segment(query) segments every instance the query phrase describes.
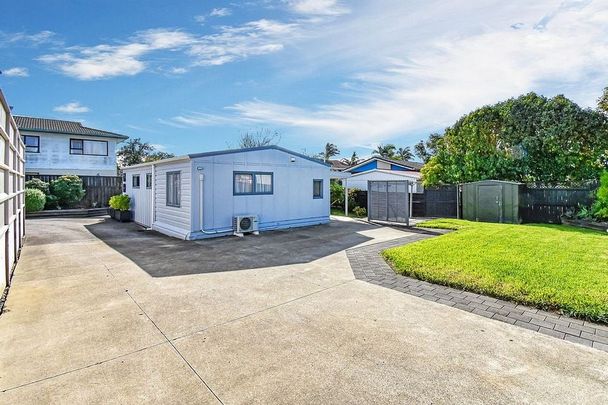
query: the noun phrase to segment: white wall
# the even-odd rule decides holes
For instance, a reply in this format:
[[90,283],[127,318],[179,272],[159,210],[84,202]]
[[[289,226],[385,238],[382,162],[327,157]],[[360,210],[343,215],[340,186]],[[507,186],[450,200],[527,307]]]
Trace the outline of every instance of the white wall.
[[[41,175],[58,175],[73,174],[85,176],[117,176],[116,155],[116,148],[117,140],[113,138],[106,138],[71,135],[51,134],[23,130],[20,135],[32,135],[40,137],[40,153],[35,153],[27,152],[26,165],[26,173],[37,173]],[[108,142],[108,156],[74,155],[70,154],[70,138],[79,139],[103,140]]]
[[[238,215],[258,215],[260,230],[264,230],[324,223],[329,222],[329,190],[330,168],[300,157],[275,149],[262,150],[203,157],[193,159],[193,204],[192,231],[200,231],[200,202],[199,173],[204,175],[203,225],[207,234],[195,234],[194,237],[210,236],[215,232],[220,232],[232,229],[232,218]],[[256,171],[273,173],[273,195],[233,195],[233,175],[234,171]],[[323,179],[323,199],[313,199],[313,179]]]
[[15,123],[11,115],[9,106],[0,90],[0,161],[2,165],[0,169],[0,292],[10,284],[10,278],[22,246],[25,226],[24,191],[24,146]]
[[[155,174],[154,195],[155,203],[153,228],[165,233],[181,238],[185,238],[190,233],[192,224],[191,214],[192,200],[192,166],[189,160],[184,161],[164,163],[155,166]],[[166,182],[167,172],[179,171],[181,183],[181,202],[180,207],[167,206],[166,193]]]
[[[146,188],[146,173],[152,173],[152,166],[144,166],[137,168],[124,170],[126,188],[125,193],[131,198],[131,209],[133,212],[133,220],[139,224],[148,227],[152,227],[152,188]],[[133,188],[133,175],[139,175],[140,179],[140,188]]]
[[[385,181],[404,180],[408,180],[415,183],[420,180],[419,178],[412,176],[411,177],[402,175],[405,172],[396,172],[402,174],[396,174],[377,171],[370,171],[364,173],[360,175],[354,176],[347,179],[347,184],[349,189],[358,189],[363,191],[367,191],[367,181]],[[422,192],[422,187],[420,184],[415,192]]]

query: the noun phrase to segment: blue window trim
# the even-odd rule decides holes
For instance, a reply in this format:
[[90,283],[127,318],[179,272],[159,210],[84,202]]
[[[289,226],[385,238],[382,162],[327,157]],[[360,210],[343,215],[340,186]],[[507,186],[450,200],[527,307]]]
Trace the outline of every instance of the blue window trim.
[[[233,195],[236,196],[259,195],[272,195],[274,192],[274,172],[246,171],[233,171]],[[253,192],[245,193],[236,191],[236,176],[244,174],[252,176],[253,186]],[[256,178],[255,180],[256,175],[271,175],[271,188],[270,192],[255,192]]]
[[[313,199],[323,199],[323,179],[313,179]],[[320,195],[315,195],[315,189],[314,191],[315,182],[320,182],[321,185],[320,190]]]

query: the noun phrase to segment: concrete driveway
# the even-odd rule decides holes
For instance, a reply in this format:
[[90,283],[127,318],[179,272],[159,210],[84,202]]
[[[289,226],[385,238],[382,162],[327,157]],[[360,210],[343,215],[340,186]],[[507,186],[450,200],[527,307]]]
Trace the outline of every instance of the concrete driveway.
[[305,229],[201,242],[185,242],[103,219],[56,219],[27,221],[28,239],[19,263],[0,326],[0,402],[5,403],[317,403],[608,403],[608,353],[569,343],[354,279],[344,248],[409,236],[405,231],[348,221]]

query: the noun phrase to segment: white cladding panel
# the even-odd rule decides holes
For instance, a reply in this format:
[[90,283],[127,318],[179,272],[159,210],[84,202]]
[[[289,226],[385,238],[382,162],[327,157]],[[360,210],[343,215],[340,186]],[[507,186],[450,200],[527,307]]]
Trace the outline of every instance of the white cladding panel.
[[[203,220],[204,230],[208,232],[217,232],[231,229],[233,216],[242,215],[258,215],[260,230],[325,222],[329,221],[329,188],[330,168],[308,160],[276,149],[262,150],[211,156],[193,159],[194,186],[195,190],[193,197],[193,230],[200,230],[200,173],[204,175]],[[269,195],[234,195],[234,172],[258,172],[273,173],[273,193]],[[323,197],[317,199],[313,198],[313,179],[323,180]]]
[[[150,228],[152,224],[152,187],[148,188],[146,184],[146,174],[152,174],[152,167],[149,166],[124,170],[126,189],[125,193],[131,198],[131,208],[133,212],[133,220],[139,224]],[[133,187],[134,176],[139,176],[140,182],[139,187]]]
[[[117,176],[116,155],[116,148],[117,140],[112,138],[105,138],[73,135],[49,134],[23,130],[20,135],[28,135],[39,136],[39,153],[26,152],[26,173],[37,173],[43,175],[56,175],[73,174],[85,176]],[[70,154],[70,138],[100,141],[107,141],[108,147],[107,156],[99,156]]]
[[[363,174],[348,178],[347,183],[349,189],[357,189],[367,191],[368,181],[387,181],[406,180],[410,181],[414,183],[420,181],[419,177],[411,176],[404,176],[403,173],[405,172],[398,172],[399,174],[395,174],[383,172],[375,171],[371,171]],[[418,192],[423,192],[421,191],[415,191]]]
[[[185,237],[190,233],[191,229],[192,186],[191,165],[191,161],[180,161],[176,162],[163,163],[155,167],[155,182],[154,186],[155,202],[156,206],[154,215],[155,217],[153,226],[169,232],[173,232],[179,237]],[[180,172],[180,181],[181,195],[179,207],[167,206],[167,199],[166,184],[168,172]]]

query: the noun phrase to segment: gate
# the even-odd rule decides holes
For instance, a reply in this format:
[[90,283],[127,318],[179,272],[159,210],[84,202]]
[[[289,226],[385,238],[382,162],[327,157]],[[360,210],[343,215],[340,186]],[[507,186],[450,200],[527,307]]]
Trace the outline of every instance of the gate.
[[409,224],[409,200],[408,195],[409,185],[409,181],[402,180],[398,181],[368,181],[368,219],[371,221],[382,221]]

